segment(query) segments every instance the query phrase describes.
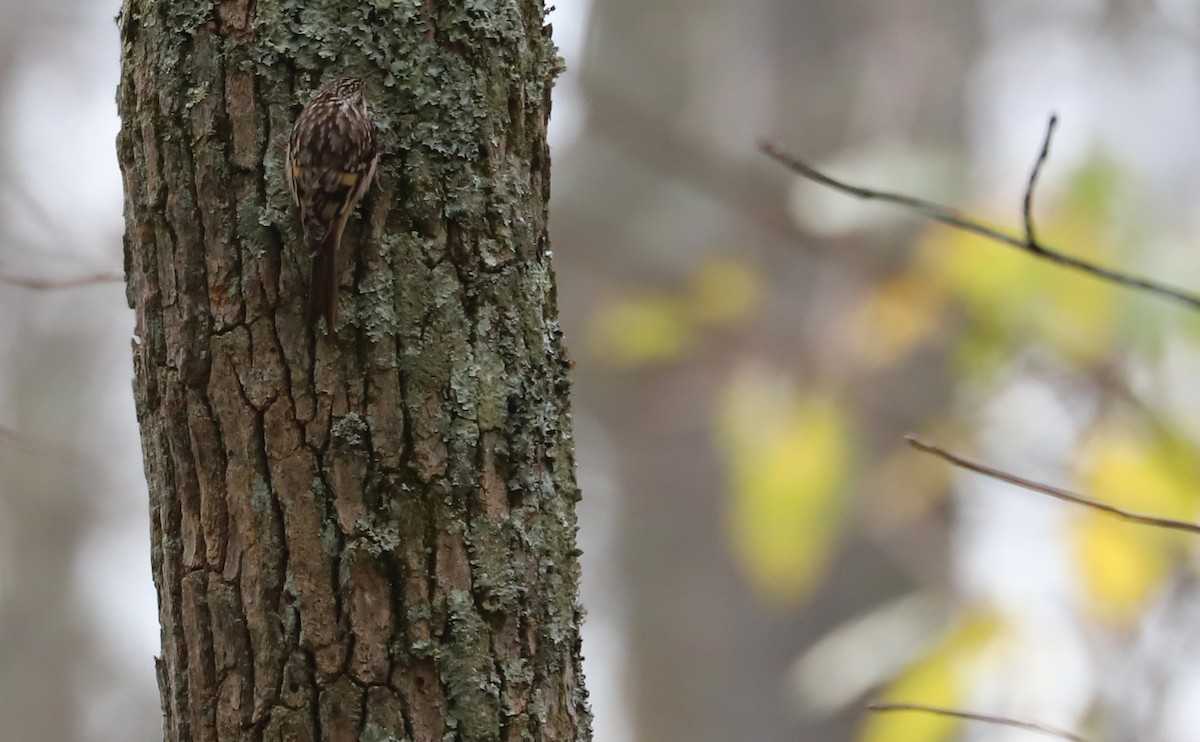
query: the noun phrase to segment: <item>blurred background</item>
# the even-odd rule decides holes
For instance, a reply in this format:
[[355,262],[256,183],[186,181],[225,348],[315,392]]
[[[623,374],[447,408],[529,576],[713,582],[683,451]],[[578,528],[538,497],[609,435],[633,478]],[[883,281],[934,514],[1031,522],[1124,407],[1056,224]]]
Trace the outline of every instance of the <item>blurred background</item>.
[[[761,136],[851,182],[942,200],[1000,226],[1018,229],[1022,191],[1052,110],[1062,118],[1037,202],[1041,238],[1067,252],[1200,290],[1200,3],[1195,0],[562,0],[550,16],[568,69],[554,91],[552,227],[561,309],[575,370],[588,676],[599,742],[1019,740],[1029,734],[912,714],[864,714],[872,697],[962,707],[1056,725],[1098,740],[1189,741],[1200,738],[1200,601],[1195,538],[1132,526],[964,473],[905,447],[903,434],[913,432],[992,464],[1147,513],[1193,520],[1200,505],[1200,321],[1192,311],[1100,284],[1009,250],[802,183],[755,149]],[[7,1],[0,3],[0,590],[0,738],[18,741],[161,740],[152,662],[159,639],[148,555],[147,503],[131,394],[131,314],[120,282],[122,205],[116,160],[117,0]],[[84,278],[80,287],[36,287]]]

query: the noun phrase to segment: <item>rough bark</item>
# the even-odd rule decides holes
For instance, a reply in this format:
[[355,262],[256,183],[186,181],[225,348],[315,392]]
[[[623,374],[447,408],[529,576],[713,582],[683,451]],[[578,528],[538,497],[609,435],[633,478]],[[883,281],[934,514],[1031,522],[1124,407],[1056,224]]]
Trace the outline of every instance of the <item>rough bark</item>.
[[[546,228],[549,169],[546,132],[551,82],[559,64],[539,0],[321,2],[126,0],[120,16],[123,68],[118,98],[123,123],[117,144],[125,182],[127,298],[136,311],[135,390],[152,512],[152,558],[163,636],[158,671],[167,740],[461,740],[588,739],[590,721],[580,666],[574,467],[565,355],[560,338]],[[334,333],[311,332],[301,314],[308,262],[281,172],[282,146],[300,104],[321,80],[346,74],[363,76],[385,147],[379,179],[346,232],[341,269],[341,318]]]

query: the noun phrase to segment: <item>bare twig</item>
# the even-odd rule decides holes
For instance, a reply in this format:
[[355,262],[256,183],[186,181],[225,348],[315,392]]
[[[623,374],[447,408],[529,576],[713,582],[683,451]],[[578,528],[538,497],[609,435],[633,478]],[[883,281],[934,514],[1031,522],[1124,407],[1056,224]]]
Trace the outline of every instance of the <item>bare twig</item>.
[[1182,304],[1192,310],[1200,311],[1200,296],[1162,283],[1116,271],[1047,247],[1036,240],[1033,230],[1031,217],[1033,188],[1048,154],[1051,136],[1057,120],[1051,118],[1038,160],[1033,170],[1025,196],[1025,236],[1018,237],[988,226],[981,221],[963,216],[955,209],[930,201],[901,194],[852,185],[833,178],[785,152],[774,142],[764,139],[758,141],[759,150],[802,177],[863,200],[871,200],[889,203],[911,210],[931,220],[1011,246],[1053,263],[1073,269],[1111,283],[1142,291]]
[[0,284],[11,285],[36,290],[51,290],[77,287],[81,286],[124,282],[124,277],[119,273],[106,272],[64,279],[53,279],[21,276],[0,272]]
[[1044,136],[1041,150],[1031,172],[1024,196],[1023,203],[1023,215],[1027,247],[1036,252],[1042,252],[1041,248],[1036,239],[1032,217],[1033,205],[1033,196],[1040,173],[1049,156],[1049,149],[1057,122],[1057,116],[1052,114],[1048,122]]
[[65,458],[74,458],[73,452],[57,442],[31,435],[4,425],[0,425],[0,444],[6,441],[12,444],[14,448],[22,449],[28,452],[59,456]]
[[1016,728],[1056,737],[1073,742],[1087,742],[1083,737],[1049,726],[1007,717],[958,710],[912,703],[870,703],[867,708],[871,711],[880,712],[913,711]]
[[1109,514],[1121,519],[1134,523],[1195,534],[1200,534],[1200,524],[1190,522],[1152,516],[1132,512],[1070,491],[1034,481],[987,466],[910,435],[906,437],[907,442],[916,449],[936,456],[954,465],[992,478],[1059,499]]

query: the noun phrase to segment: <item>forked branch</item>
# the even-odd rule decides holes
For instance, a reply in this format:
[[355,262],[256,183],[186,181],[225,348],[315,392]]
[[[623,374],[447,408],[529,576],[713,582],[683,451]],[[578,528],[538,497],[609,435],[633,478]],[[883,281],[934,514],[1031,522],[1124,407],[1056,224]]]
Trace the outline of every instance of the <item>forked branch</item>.
[[802,177],[854,197],[897,205],[932,220],[1027,252],[1031,255],[1114,284],[1145,292],[1183,305],[1200,312],[1200,295],[1167,285],[1163,283],[1117,271],[1045,246],[1036,237],[1032,218],[1034,194],[1040,173],[1048,157],[1057,118],[1051,115],[1043,140],[1041,149],[1030,176],[1023,199],[1024,235],[1016,236],[989,226],[979,220],[962,215],[958,210],[925,199],[849,184],[825,174],[786,152],[775,142],[765,139],[758,140],[759,150]]

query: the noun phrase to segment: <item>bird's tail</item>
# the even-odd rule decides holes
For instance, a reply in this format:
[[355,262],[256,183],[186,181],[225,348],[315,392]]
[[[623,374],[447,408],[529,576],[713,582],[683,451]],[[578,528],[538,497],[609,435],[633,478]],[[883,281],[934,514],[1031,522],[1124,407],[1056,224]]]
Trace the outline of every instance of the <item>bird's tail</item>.
[[319,318],[325,317],[327,331],[332,331],[336,320],[338,301],[338,281],[336,256],[338,244],[339,230],[333,228],[323,239],[311,241],[311,250],[312,258],[310,284],[307,298],[306,313],[310,325],[315,326]]

